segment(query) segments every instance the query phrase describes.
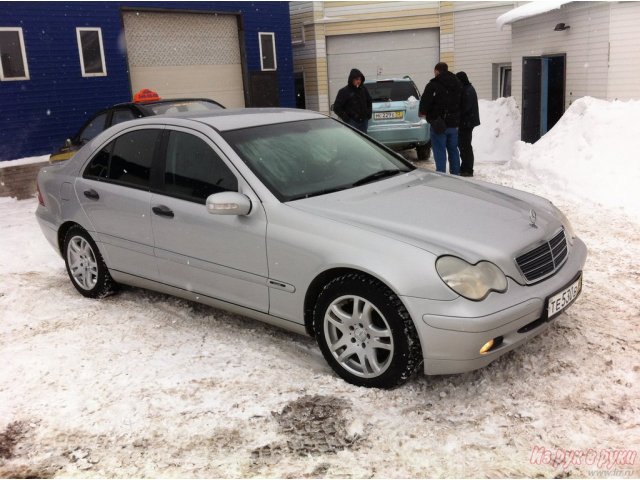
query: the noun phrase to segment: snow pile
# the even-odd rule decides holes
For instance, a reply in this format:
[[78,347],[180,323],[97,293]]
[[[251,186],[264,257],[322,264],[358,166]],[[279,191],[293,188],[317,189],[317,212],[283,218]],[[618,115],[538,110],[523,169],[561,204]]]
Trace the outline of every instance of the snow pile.
[[570,3],[568,0],[552,0],[550,1],[532,1],[527,3],[507,12],[496,19],[496,24],[499,30],[503,29],[504,25],[510,24],[514,22],[561,8],[563,4]]
[[14,160],[0,161],[0,168],[20,166],[32,164],[45,162],[49,161],[50,154],[44,155],[31,157],[27,157],[19,159]]
[[472,143],[476,162],[504,163],[511,159],[514,145],[520,138],[520,113],[514,98],[500,98],[494,101],[478,100],[481,125],[474,129]]
[[550,131],[533,145],[519,141],[515,144],[513,158],[505,168],[517,170],[549,188],[559,190],[578,200],[589,200],[611,208],[622,208],[626,214],[640,217],[640,197],[636,190],[640,182],[640,166],[634,144],[640,137],[640,123],[636,122],[640,115],[640,101],[607,101],[584,97],[574,102]]

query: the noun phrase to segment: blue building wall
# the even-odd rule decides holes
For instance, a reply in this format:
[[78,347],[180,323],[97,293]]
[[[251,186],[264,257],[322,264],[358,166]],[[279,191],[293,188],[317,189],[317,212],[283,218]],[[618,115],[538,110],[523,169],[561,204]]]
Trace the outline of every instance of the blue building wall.
[[[260,70],[258,31],[275,32],[280,102],[282,107],[295,107],[290,27],[288,2],[118,2],[0,2],[0,27],[22,27],[30,79],[15,81],[0,81],[0,161],[50,153],[62,145],[65,139],[74,134],[93,113],[115,103],[131,101],[132,96],[126,54],[123,47],[123,30],[121,8],[152,8],[241,13],[244,31],[245,62],[248,72]],[[75,27],[101,27],[103,38],[107,77],[82,77]]]

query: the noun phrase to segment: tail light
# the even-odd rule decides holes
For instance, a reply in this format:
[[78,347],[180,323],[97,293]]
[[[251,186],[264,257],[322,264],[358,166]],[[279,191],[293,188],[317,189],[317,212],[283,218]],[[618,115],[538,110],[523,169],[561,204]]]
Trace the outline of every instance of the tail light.
[[36,182],[37,194],[38,202],[41,206],[45,206],[45,204],[44,199],[39,186],[38,182]]

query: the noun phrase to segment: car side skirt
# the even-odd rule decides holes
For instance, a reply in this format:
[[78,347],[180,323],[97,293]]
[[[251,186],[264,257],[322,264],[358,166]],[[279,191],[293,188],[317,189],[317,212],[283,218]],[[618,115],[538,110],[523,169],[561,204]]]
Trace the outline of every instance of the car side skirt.
[[229,312],[244,316],[305,336],[309,336],[303,324],[300,324],[248,308],[194,292],[189,291],[144,278],[132,275],[115,270],[110,270],[110,273],[115,282],[167,294],[220,309]]

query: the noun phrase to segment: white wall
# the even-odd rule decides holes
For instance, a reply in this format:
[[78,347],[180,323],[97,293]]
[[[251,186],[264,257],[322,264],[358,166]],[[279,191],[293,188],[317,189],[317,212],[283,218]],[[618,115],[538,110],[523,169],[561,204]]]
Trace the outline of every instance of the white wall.
[[623,100],[630,99],[640,99],[640,2],[615,2],[610,4],[611,11],[610,28],[610,48],[608,93],[606,97],[610,100],[619,99]]
[[[512,26],[512,66],[513,70],[512,93],[518,105],[522,106],[522,57],[554,54],[566,54],[566,79],[565,109],[576,99],[587,95],[603,99],[607,98],[609,42],[609,2],[572,2],[563,6],[560,10],[556,10],[516,22]],[[555,24],[563,22],[571,27],[564,31],[554,31]]]
[[473,4],[476,9],[467,9],[454,12],[455,44],[455,71],[465,71],[474,87],[480,99],[492,100],[492,64],[497,63],[511,63],[511,27],[507,26],[502,30],[498,30],[496,26],[496,19],[501,15],[514,8],[513,3],[506,3],[502,6],[483,7],[483,2],[466,2],[461,4],[468,8]]

